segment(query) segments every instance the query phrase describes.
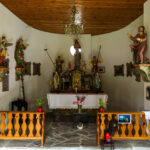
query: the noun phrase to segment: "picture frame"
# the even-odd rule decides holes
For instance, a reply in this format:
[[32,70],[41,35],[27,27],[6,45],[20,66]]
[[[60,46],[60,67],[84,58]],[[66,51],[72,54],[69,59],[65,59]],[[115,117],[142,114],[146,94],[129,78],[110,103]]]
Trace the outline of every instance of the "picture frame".
[[39,75],[40,77],[41,73],[41,64],[39,63],[33,63],[33,75]]
[[101,73],[105,73],[105,66],[99,66],[98,68],[98,72]]
[[150,100],[150,86],[147,86],[146,89],[146,94],[145,92],[146,98],[146,100]]
[[3,80],[2,83],[2,92],[10,91],[9,90],[9,75],[6,75]]
[[31,62],[25,62],[24,73],[24,75],[31,75]]
[[126,63],[126,76],[129,77],[129,76],[132,77],[132,71],[133,65],[131,61],[130,63]]
[[118,124],[131,124],[131,118],[132,120],[131,115],[131,114],[118,114]]
[[120,65],[114,65],[114,74],[115,78],[117,76],[124,76],[124,64]]

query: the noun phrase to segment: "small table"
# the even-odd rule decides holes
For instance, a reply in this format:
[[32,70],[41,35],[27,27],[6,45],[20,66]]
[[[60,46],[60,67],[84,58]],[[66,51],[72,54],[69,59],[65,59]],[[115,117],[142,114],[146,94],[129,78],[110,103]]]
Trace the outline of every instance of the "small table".
[[87,128],[88,124],[88,120],[89,116],[88,113],[73,113],[72,115],[73,129],[76,125],[77,126],[78,123],[81,122],[83,123],[83,126],[85,124]]
[[106,142],[106,140],[101,140],[101,149],[104,150],[104,147],[110,147],[112,149],[110,150],[114,150],[114,142],[113,141],[109,142]]
[[11,105],[11,110],[14,111],[14,107],[16,106],[17,107],[17,111],[22,111],[22,109],[23,107],[26,112],[28,109],[28,103],[25,101],[21,99],[19,99],[17,100],[12,102]]

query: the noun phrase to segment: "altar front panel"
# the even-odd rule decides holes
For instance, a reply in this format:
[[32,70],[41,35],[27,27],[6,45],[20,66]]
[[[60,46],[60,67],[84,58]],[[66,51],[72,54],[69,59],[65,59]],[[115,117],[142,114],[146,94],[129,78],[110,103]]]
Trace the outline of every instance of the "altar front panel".
[[108,98],[107,94],[61,94],[63,93],[58,94],[52,93],[48,93],[47,96],[48,101],[48,105],[50,109],[77,109],[77,105],[74,105],[73,102],[78,100],[77,99],[76,97],[77,95],[80,96],[84,96],[86,97],[82,108],[85,109],[95,109],[99,108],[99,101],[100,97],[104,102],[107,102]]

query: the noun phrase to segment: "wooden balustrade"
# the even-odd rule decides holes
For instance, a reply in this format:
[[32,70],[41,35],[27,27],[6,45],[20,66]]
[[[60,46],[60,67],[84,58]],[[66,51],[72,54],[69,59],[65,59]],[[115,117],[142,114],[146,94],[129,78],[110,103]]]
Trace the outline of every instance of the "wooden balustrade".
[[43,111],[42,113],[36,112],[0,112],[0,139],[22,139],[22,140],[26,139],[41,140],[41,143],[43,146],[44,142],[44,122],[45,116]]
[[118,139],[143,140],[150,139],[150,125],[149,120],[145,120],[145,114],[142,112],[128,112],[109,113],[99,113],[98,111],[97,116],[97,143],[99,146],[101,138],[102,139],[104,139],[104,132],[107,128],[108,131],[110,126],[109,127],[110,122],[118,123],[118,114],[131,114],[131,124],[117,124],[116,128],[114,128],[115,132],[111,134],[112,139]]

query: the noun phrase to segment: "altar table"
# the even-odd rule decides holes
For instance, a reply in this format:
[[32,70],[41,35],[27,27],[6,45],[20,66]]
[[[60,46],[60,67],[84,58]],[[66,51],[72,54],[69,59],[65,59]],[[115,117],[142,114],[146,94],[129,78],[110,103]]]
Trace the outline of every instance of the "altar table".
[[50,109],[77,109],[77,105],[73,104],[74,101],[78,101],[77,100],[76,96],[84,96],[86,97],[84,101],[83,107],[81,108],[86,109],[97,109],[99,106],[99,101],[100,97],[104,102],[107,102],[108,98],[108,95],[106,94],[93,94],[85,93],[87,94],[83,93],[76,94],[74,93],[70,94],[62,93],[56,94],[58,93],[48,93],[47,96],[48,101],[48,105]]

